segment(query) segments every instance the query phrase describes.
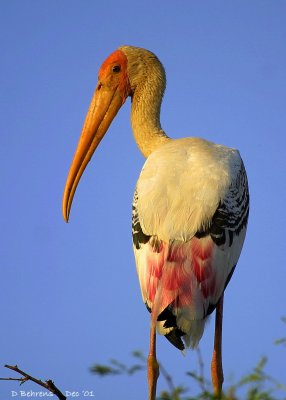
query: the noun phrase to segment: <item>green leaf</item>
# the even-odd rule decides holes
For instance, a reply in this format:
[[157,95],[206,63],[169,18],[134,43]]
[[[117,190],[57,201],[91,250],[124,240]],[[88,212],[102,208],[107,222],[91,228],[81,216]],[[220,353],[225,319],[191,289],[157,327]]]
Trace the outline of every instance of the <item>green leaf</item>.
[[143,362],[144,363],[146,363],[147,359],[146,361],[146,358],[142,352],[138,350],[136,350],[132,352],[133,357],[137,358]]
[[102,365],[94,365],[94,366],[90,368],[91,372],[95,374],[103,377],[104,376],[111,375],[115,375],[120,374],[120,371],[117,370],[108,366]]

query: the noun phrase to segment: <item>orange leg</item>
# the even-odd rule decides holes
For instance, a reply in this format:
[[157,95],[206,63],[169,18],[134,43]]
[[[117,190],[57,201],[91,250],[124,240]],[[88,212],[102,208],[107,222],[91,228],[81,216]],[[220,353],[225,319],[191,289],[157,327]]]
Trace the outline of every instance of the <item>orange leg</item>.
[[151,316],[150,342],[150,348],[147,362],[148,372],[148,400],[155,400],[156,396],[156,392],[157,380],[159,376],[159,365],[156,358],[156,326]]
[[222,330],[223,308],[223,293],[217,305],[216,310],[215,329],[214,346],[214,350],[211,365],[211,369],[212,381],[215,395],[217,399],[220,399],[222,394],[222,385],[224,380],[222,364]]

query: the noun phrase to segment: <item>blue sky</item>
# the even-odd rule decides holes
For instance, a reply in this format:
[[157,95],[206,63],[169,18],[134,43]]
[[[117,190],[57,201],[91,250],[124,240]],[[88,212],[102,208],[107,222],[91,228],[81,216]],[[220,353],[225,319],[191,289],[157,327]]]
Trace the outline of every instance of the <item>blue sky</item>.
[[[72,391],[93,390],[97,399],[146,399],[145,375],[100,379],[91,375],[88,369],[93,363],[103,363],[113,358],[132,363],[131,351],[137,348],[147,353],[149,334],[149,317],[141,300],[131,245],[131,202],[136,181],[144,161],[133,139],[129,122],[130,100],[122,108],[88,167],[77,190],[69,224],[64,223],[61,213],[61,200],[66,177],[97,78],[98,69],[104,59],[121,44],[144,47],[156,53],[167,71],[167,88],[162,108],[161,122],[164,129],[172,137],[198,136],[239,149],[247,168],[251,197],[251,210],[247,238],[239,264],[225,295],[223,356],[226,382],[231,382],[250,370],[263,354],[269,357],[266,371],[285,383],[285,350],[273,344],[274,340],[285,335],[285,328],[280,319],[285,314],[285,156],[286,23],[286,2],[281,0],[237,1],[121,1],[52,1],[1,1],[0,26],[1,36],[0,117],[1,231],[1,347],[0,364],[15,364],[42,379],[52,378],[61,389]],[[198,368],[196,353],[190,352],[184,357],[161,336],[158,340],[158,356],[178,384],[193,385],[184,373]],[[212,317],[201,342],[207,378],[212,347],[214,319]],[[10,399],[12,391],[21,389],[13,381],[0,384],[0,398]],[[26,383],[21,390],[39,390],[36,386]],[[1,376],[12,375],[2,367]],[[160,379],[159,390],[166,386]]]

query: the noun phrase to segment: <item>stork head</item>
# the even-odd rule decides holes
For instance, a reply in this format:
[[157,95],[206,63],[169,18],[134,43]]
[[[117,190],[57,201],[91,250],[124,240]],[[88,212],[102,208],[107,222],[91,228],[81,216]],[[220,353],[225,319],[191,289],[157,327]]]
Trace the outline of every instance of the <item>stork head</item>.
[[88,110],[76,151],[70,168],[65,187],[62,206],[63,216],[66,222],[68,222],[72,201],[79,181],[83,173],[95,150],[103,137],[116,114],[127,98],[131,91],[127,73],[127,58],[121,50],[116,50],[103,63],[99,71],[98,78],[98,82]]
[[97,85],[87,113],[78,144],[69,172],[65,187],[62,206],[63,216],[66,222],[68,221],[74,194],[80,179],[85,169],[93,154],[117,113],[125,101],[128,96],[133,94],[140,83],[144,82],[144,78],[147,74],[146,66],[154,61],[162,68],[161,64],[155,55],[147,50],[130,46],[122,46],[111,54],[103,63],[99,71]]

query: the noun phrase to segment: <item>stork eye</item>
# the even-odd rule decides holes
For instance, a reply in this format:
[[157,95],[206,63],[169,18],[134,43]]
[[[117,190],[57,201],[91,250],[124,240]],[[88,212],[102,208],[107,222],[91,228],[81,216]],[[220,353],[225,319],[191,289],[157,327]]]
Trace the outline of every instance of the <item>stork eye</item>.
[[114,65],[112,68],[112,72],[116,73],[120,72],[121,68],[121,66],[119,65]]

